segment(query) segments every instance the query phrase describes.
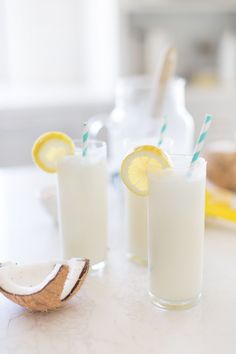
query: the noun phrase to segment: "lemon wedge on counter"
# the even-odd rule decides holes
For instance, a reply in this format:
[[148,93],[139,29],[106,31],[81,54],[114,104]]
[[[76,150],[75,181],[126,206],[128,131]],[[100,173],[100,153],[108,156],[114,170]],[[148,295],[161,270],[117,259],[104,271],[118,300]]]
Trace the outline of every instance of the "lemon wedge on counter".
[[158,171],[156,170],[173,167],[171,161],[168,155],[161,149],[157,147],[150,145],[143,145],[145,146],[140,146],[134,149],[134,151],[127,155],[123,161],[121,167],[120,174],[123,182],[127,187],[131,191],[137,195],[142,196],[148,196],[148,173]]
[[234,222],[236,223],[236,208],[234,208],[233,202],[234,194],[228,191],[221,190],[209,191],[211,190],[206,190],[206,207],[205,212],[207,217],[211,217],[225,220],[229,221]]
[[75,152],[75,146],[71,138],[67,135],[61,132],[49,132],[42,135],[36,140],[32,149],[32,156],[34,161],[36,165],[46,172],[53,173],[57,172],[58,162],[63,159],[67,155],[73,155]]

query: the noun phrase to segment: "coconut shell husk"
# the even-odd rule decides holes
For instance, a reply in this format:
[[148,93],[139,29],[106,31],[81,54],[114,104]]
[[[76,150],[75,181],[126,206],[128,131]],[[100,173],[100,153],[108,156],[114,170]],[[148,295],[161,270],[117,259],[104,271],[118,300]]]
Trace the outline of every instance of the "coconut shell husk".
[[69,299],[78,292],[84,281],[86,277],[89,270],[89,260],[85,260],[85,264],[79,277],[75,285],[69,295],[61,301],[60,296],[62,291],[69,272],[69,265],[61,265],[57,273],[54,278],[50,280],[46,286],[38,292],[28,295],[19,295],[10,293],[0,287],[0,292],[6,297],[10,300],[23,307],[33,312],[46,312],[50,310],[54,310],[60,307]]
[[42,312],[55,309],[61,306],[60,295],[63,289],[67,276],[69,272],[69,267],[66,265],[62,265],[58,272],[52,280],[42,289],[38,292],[28,295],[22,295],[12,294],[8,292],[1,288],[0,287],[0,292],[10,300],[23,307],[31,311],[42,311]]
[[75,284],[71,291],[61,302],[64,302],[68,300],[76,294],[80,289],[89,271],[90,265],[90,263],[88,259],[85,259],[85,264],[80,274],[79,278]]
[[227,189],[233,192],[236,192],[236,152],[223,152],[225,151],[220,152],[214,151],[216,152],[209,152],[204,154],[207,161],[207,176],[209,180],[218,186],[222,188]]

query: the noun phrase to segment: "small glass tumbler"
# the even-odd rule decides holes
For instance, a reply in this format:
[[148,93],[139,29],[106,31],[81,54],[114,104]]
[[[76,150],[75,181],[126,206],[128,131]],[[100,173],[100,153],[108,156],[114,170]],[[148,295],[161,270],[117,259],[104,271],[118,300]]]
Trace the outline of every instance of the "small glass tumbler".
[[59,221],[63,247],[63,254],[64,258],[83,257],[90,259],[92,265],[92,269],[101,269],[105,264],[107,245],[107,186],[108,180],[106,156],[106,146],[105,142],[94,140],[88,142],[88,148],[86,156],[82,156],[82,141],[75,141],[76,149],[76,154],[71,156],[67,156],[59,163],[58,170],[59,217]]
[[189,172],[191,157],[180,155],[178,156],[172,156],[173,168],[163,170],[149,175],[148,219],[149,221],[149,240],[148,244],[149,262],[149,293],[154,304],[162,308],[169,309],[184,309],[192,306],[197,303],[201,295],[203,262],[204,231],[205,199],[206,163],[204,159],[200,158],[195,164],[194,168]]

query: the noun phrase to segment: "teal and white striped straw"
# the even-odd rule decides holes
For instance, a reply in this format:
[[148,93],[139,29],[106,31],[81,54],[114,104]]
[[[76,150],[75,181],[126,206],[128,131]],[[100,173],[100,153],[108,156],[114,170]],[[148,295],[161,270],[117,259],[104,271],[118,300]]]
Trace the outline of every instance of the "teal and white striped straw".
[[89,135],[88,126],[86,122],[83,123],[83,127],[82,144],[82,155],[84,158],[87,154],[88,147],[88,143]]
[[193,167],[196,162],[200,156],[202,150],[208,133],[209,128],[213,119],[211,115],[206,115],[201,129],[200,134],[196,143],[196,144],[190,166],[190,170],[192,170]]
[[167,127],[167,119],[165,115],[163,118],[163,123],[161,127],[160,133],[159,140],[157,145],[160,146],[164,143],[163,142],[164,137]]

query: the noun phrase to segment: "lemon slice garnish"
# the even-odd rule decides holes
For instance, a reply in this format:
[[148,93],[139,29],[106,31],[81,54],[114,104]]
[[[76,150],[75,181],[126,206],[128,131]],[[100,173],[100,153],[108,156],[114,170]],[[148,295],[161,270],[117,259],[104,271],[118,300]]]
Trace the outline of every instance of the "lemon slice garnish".
[[65,134],[61,132],[49,132],[42,135],[36,140],[32,149],[32,156],[34,161],[36,165],[46,172],[53,173],[57,172],[58,162],[63,159],[67,155],[73,155],[75,152],[75,146],[73,142],[70,137]]
[[170,168],[172,165],[171,161],[169,157],[164,151],[157,147],[149,145],[144,145],[136,148],[133,152],[126,156],[122,163],[121,168],[120,174],[123,181],[129,190],[140,196],[148,196],[148,174],[155,171],[166,168]]

